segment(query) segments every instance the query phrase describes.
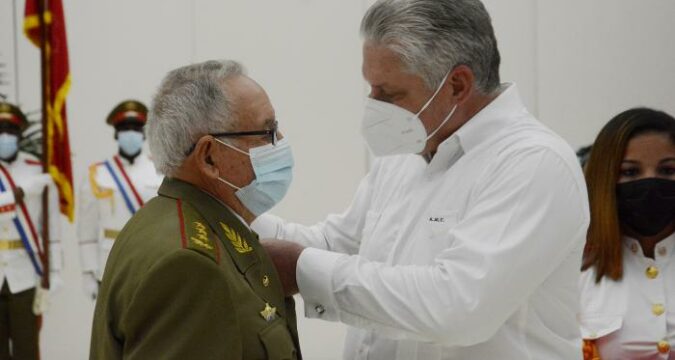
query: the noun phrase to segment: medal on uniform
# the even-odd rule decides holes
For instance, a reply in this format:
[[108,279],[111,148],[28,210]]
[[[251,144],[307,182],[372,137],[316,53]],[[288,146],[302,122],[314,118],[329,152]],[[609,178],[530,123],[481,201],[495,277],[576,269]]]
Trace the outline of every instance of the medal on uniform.
[[268,322],[270,322],[276,319],[276,308],[269,305],[271,304],[267,303],[266,303],[264,308],[260,313],[261,316]]

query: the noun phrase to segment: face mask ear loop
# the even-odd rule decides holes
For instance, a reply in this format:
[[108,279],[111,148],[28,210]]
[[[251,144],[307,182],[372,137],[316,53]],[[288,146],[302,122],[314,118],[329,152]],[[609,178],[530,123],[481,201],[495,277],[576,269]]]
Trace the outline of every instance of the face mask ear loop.
[[450,70],[444,77],[442,81],[432,96],[424,105],[419,112],[418,111],[416,115],[418,118],[420,114],[426,110],[426,109],[435,98],[441,90],[450,73]]
[[233,188],[238,191],[242,189],[241,188],[235,185],[220,177],[218,177],[218,180]]
[[427,136],[426,140],[428,140],[434,136],[452,117],[454,114],[458,106],[457,103],[445,119],[431,134]]
[[234,146],[224,142],[219,139],[214,137],[215,141],[225,146],[242,154],[245,155],[249,156],[249,153],[238,148]]

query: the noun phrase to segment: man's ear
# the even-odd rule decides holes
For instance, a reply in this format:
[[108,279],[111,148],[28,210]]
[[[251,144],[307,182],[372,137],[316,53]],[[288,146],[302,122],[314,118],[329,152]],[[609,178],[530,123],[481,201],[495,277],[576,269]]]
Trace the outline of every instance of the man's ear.
[[475,90],[475,77],[473,71],[466,65],[458,65],[452,71],[447,81],[452,89],[452,96],[458,104],[462,104]]
[[215,165],[213,159],[213,152],[215,148],[213,141],[213,137],[209,136],[204,136],[197,141],[195,148],[191,155],[194,159],[197,169],[201,175],[210,178],[215,179],[219,177],[219,170]]

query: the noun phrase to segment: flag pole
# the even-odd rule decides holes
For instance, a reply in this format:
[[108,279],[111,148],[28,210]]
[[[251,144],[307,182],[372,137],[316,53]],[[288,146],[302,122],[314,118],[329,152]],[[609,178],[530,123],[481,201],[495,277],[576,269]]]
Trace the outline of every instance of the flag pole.
[[[49,33],[48,25],[45,20],[45,15],[47,8],[46,0],[38,0],[38,14],[40,33],[41,74],[42,102],[42,164],[44,173],[48,173],[48,139],[49,107],[50,95],[49,52],[47,40]],[[49,206],[48,187],[45,187],[42,194],[42,226],[43,256],[42,261],[43,265],[42,284],[42,288],[49,289],[50,258],[49,253]]]
[[18,52],[18,37],[17,12],[16,0],[12,0],[12,8],[13,16],[12,14],[13,24],[13,33],[14,67],[14,82],[15,94],[14,101],[17,106],[21,107],[19,84],[19,75]]

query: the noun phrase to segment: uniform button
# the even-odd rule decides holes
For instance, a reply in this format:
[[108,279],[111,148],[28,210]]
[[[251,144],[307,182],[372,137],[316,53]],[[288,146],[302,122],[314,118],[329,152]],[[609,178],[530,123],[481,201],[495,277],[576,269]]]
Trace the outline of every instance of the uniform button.
[[654,266],[649,266],[646,270],[646,276],[650,279],[654,279],[658,276],[659,272],[658,268]]
[[658,252],[659,255],[662,256],[666,256],[667,252],[666,248],[662,246],[663,247],[659,247]]
[[663,340],[662,340],[657,343],[657,348],[659,352],[659,353],[664,354],[668,353],[670,350],[670,345],[667,341]]
[[262,283],[264,287],[269,287],[270,283],[270,280],[268,276],[266,275],[265,274],[262,278]]
[[665,311],[665,308],[663,304],[655,304],[653,305],[652,306],[652,311],[654,315],[658,316],[662,315]]
[[638,252],[638,245],[636,243],[632,243],[630,248],[631,252],[636,253]]
[[320,315],[322,315],[325,311],[325,310],[324,306],[320,305],[318,305],[315,307],[315,311]]

